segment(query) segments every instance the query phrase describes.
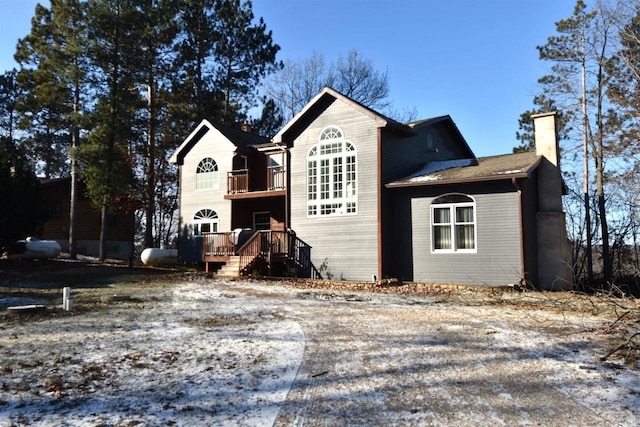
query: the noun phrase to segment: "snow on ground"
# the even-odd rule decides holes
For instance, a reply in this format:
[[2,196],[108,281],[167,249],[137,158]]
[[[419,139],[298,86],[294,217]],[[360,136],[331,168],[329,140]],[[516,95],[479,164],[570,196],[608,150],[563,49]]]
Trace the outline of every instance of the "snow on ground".
[[462,305],[411,296],[310,291],[269,284],[209,281],[200,283],[182,283],[138,296],[141,300],[79,310],[73,315],[62,313],[33,321],[13,321],[0,325],[0,426],[23,425],[54,426],[119,425],[391,425],[640,425],[640,375],[621,364],[595,362],[607,350],[597,334],[603,320],[537,310],[525,310],[477,305]]

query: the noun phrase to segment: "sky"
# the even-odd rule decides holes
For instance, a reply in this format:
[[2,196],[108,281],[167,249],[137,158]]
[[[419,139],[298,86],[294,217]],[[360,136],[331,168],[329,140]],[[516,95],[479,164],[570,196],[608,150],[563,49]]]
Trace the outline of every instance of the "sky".
[[[328,62],[355,49],[379,70],[388,72],[391,102],[395,111],[416,110],[418,119],[450,115],[477,156],[483,156],[508,153],[518,144],[515,135],[520,114],[531,108],[534,95],[538,92],[537,80],[549,71],[549,65],[540,60],[536,46],[545,44],[548,37],[555,34],[555,23],[572,15],[576,0],[252,0],[255,17],[263,17],[276,43],[280,46],[279,59],[304,60],[316,52],[322,54]],[[29,33],[37,0],[0,0],[0,73],[16,66],[13,57],[17,41]],[[41,4],[48,5],[48,0],[40,0]]]

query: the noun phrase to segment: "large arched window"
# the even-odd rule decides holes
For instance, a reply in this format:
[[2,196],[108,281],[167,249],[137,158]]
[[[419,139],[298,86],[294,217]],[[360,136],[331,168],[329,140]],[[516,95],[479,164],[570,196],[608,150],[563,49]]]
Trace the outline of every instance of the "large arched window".
[[432,203],[431,207],[432,229],[432,250],[436,252],[476,252],[476,231],[475,202],[471,197],[460,194],[450,194],[438,197]]
[[196,189],[206,189],[219,188],[219,173],[217,164],[213,158],[207,157],[200,161],[197,168],[196,173]]
[[307,156],[307,216],[348,215],[357,214],[357,160],[355,146],[349,141],[345,139],[342,132],[338,127],[330,126],[322,131],[319,143],[312,147]]
[[194,235],[200,235],[204,233],[211,232],[218,232],[218,220],[219,222],[218,214],[214,210],[210,209],[202,209],[196,212],[193,218],[193,229]]

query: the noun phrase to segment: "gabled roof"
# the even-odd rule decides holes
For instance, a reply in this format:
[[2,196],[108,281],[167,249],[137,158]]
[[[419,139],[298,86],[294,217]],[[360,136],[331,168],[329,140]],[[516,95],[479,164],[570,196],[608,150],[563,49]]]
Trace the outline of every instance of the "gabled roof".
[[238,148],[247,148],[271,143],[269,139],[253,133],[246,132],[240,129],[218,124],[213,124],[204,118],[200,123],[183,142],[172,155],[169,160],[170,163],[182,164],[185,157],[188,153],[211,129],[215,129],[219,132],[232,144]]
[[419,133],[421,128],[435,126],[445,127],[449,133],[453,138],[453,140],[459,143],[459,149],[458,154],[459,158],[471,158],[475,159],[475,155],[464,137],[450,115],[441,116],[415,121],[407,123],[407,125],[414,129]]
[[405,178],[386,184],[387,188],[436,185],[459,183],[478,182],[529,177],[539,164],[542,158],[534,152],[527,152],[523,153],[511,154],[477,158],[477,165],[471,165],[462,159],[449,162],[431,162],[426,164],[424,168]]
[[331,103],[336,100],[340,100],[348,104],[359,111],[375,120],[378,127],[383,128],[387,128],[408,135],[414,135],[415,131],[410,126],[400,123],[381,114],[369,108],[329,87],[326,87],[319,93],[274,136],[273,141],[276,143],[290,143],[295,136],[291,137],[291,135],[295,135],[308,125],[309,121],[313,119],[318,114]]

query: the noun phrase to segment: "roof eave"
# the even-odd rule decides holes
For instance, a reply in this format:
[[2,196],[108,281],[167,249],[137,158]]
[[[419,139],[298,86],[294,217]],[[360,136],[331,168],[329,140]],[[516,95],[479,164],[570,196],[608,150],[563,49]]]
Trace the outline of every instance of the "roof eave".
[[385,184],[385,188],[401,188],[410,187],[431,186],[442,185],[459,184],[483,182],[529,178],[530,176],[529,171],[510,174],[499,174],[486,176],[467,178],[441,179],[436,179],[428,181],[400,182],[394,182]]

